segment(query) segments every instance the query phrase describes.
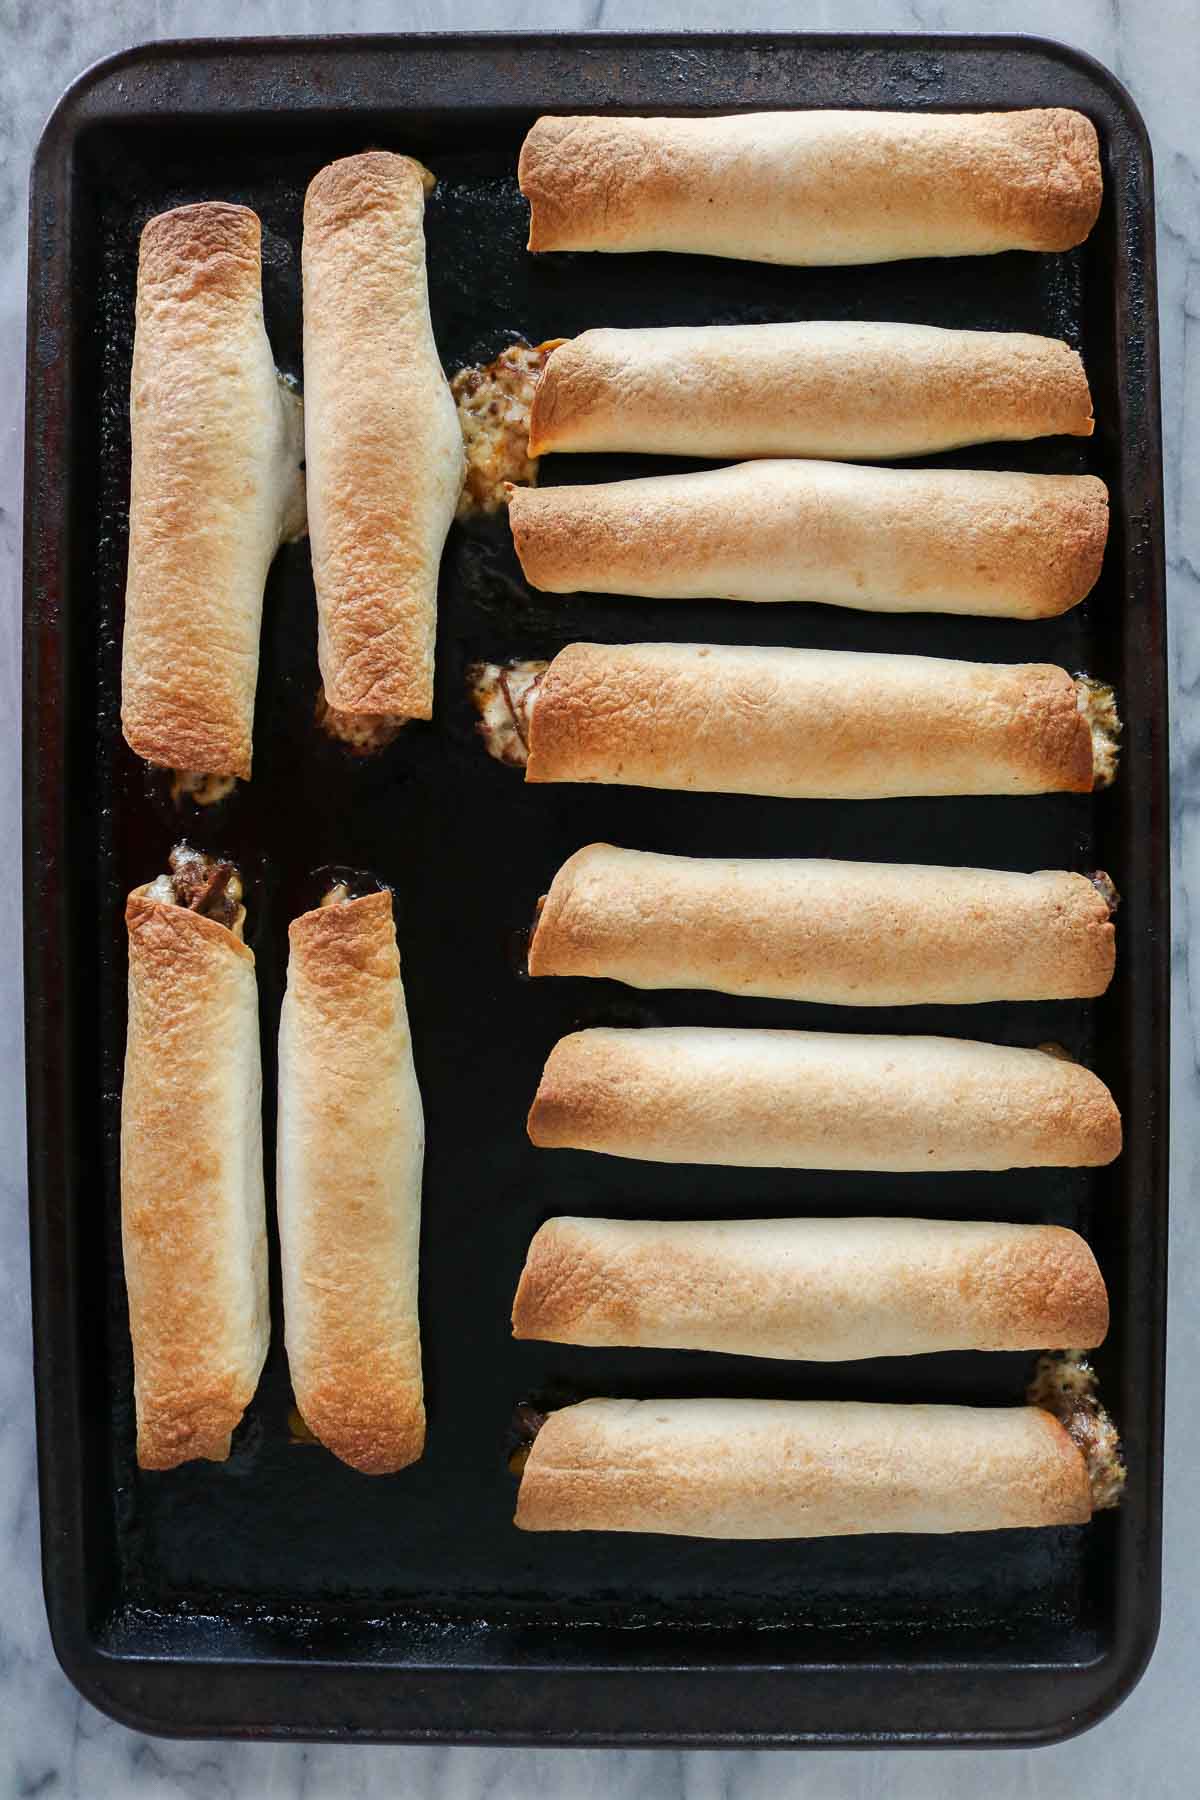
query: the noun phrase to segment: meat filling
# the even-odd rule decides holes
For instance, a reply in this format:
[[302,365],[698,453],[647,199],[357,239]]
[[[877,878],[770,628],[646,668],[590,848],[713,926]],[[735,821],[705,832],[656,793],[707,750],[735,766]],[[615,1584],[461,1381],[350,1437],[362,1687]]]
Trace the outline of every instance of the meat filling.
[[508,664],[482,663],[474,665],[468,672],[473,702],[479,715],[478,727],[490,755],[506,765],[523,768],[527,765],[531,720],[542,677],[549,666],[547,661],[519,661]]
[[1034,1378],[1027,1391],[1027,1401],[1048,1411],[1059,1420],[1085,1458],[1095,1510],[1114,1508],[1121,1499],[1127,1475],[1116,1426],[1099,1399],[1097,1379],[1091,1363],[1081,1351],[1048,1351],[1039,1358]]
[[146,888],[147,897],[164,903],[178,905],[220,923],[241,939],[245,916],[242,885],[236,866],[230,861],[211,857],[181,842],[169,854],[169,872],[159,876]]
[[1108,907],[1110,918],[1116,913],[1120,903],[1120,895],[1109,875],[1103,870],[1092,871],[1088,878]]

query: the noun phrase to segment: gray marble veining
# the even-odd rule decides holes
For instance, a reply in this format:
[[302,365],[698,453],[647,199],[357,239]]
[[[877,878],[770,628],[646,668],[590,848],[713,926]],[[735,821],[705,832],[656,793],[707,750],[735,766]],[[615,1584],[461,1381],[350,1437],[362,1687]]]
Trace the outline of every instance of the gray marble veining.
[[1200,1354],[1200,1231],[1191,1198],[1200,1141],[1200,1014],[1190,1006],[1193,981],[1200,990],[1200,418],[1200,151],[1195,148],[1195,97],[1200,88],[1200,8],[1195,0],[958,0],[811,0],[802,8],[783,0],[511,0],[507,7],[474,0],[357,0],[0,0],[0,806],[0,840],[15,846],[19,827],[19,542],[26,181],[33,142],[59,90],[94,58],[146,38],[282,32],[488,29],[744,29],[1021,31],[1054,36],[1092,52],[1127,84],[1147,118],[1155,150],[1158,189],[1165,455],[1171,622],[1174,897],[1173,1208],[1164,1623],[1148,1676],[1115,1716],[1072,1744],[1034,1752],[808,1756],[744,1753],[542,1752],[176,1743],[145,1739],[106,1719],[77,1697],[54,1662],[41,1599],[33,1438],[24,1186],[18,884],[0,888],[0,1140],[0,1486],[0,1798],[50,1796],[57,1800],[274,1800],[426,1796],[457,1800],[642,1800],[775,1800],[781,1796],[834,1800],[1056,1800],[1191,1796],[1200,1790],[1200,1710],[1193,1694],[1200,1671],[1200,1515],[1192,1497],[1200,1472],[1200,1419],[1190,1382]]

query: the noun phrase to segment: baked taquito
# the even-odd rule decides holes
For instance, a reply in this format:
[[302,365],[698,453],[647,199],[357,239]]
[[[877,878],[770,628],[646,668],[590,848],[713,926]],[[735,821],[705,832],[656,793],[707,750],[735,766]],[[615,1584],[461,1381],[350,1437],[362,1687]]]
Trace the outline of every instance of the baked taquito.
[[538,119],[522,145],[517,179],[532,208],[528,246],[532,251],[686,252],[781,264],[837,265],[991,253],[1014,249],[1060,252],[1084,241],[1098,218],[1103,186],[1096,130],[1083,114],[1061,108],[966,113],[805,110],[702,117],[546,116]]
[[1060,1421],[1039,1406],[983,1407],[746,1399],[596,1399],[551,1412],[537,1430],[522,1471],[515,1521],[520,1529],[630,1531],[725,1539],[770,1539],[892,1533],[941,1533],[1084,1523],[1106,1499],[1093,1491],[1087,1457]]
[[1108,1333],[1106,1288],[1090,1248],[1075,1232],[1054,1226],[896,1218],[785,1218],[712,1221],[555,1217],[543,1223],[531,1242],[513,1305],[513,1336],[597,1347],[682,1348],[779,1359],[836,1361],[966,1350],[988,1351],[1095,1347]]
[[338,713],[427,720],[432,714],[437,585],[440,557],[462,484],[466,462],[456,409],[438,357],[429,313],[423,219],[434,176],[410,157],[375,151],[332,162],[312,180],[305,199],[302,249],[307,472],[313,566],[318,609],[318,654],[326,701]]
[[418,1268],[424,1132],[422,1105],[414,1067],[390,892],[374,892],[355,899],[338,883],[320,906],[291,922],[287,987],[280,1019],[277,1192],[287,1355],[297,1406],[310,1432],[340,1458],[365,1474],[395,1472],[422,1456],[425,1430],[418,1310]]
[[528,454],[630,452],[728,460],[773,457],[882,460],[930,454],[976,443],[1025,440],[1053,434],[1089,436],[1094,428],[1088,383],[1079,354],[1059,340],[1016,332],[950,329],[903,323],[801,321],[784,323],[589,330],[552,347],[532,396]]
[[1108,497],[1104,483],[1091,475],[1024,474],[990,470],[912,470],[794,459],[749,462],[709,471],[585,485],[509,489],[509,516],[515,546],[526,580],[539,591],[634,595],[660,599],[715,598],[747,602],[820,602],[871,611],[948,613],[1035,619],[1059,615],[1084,599],[1099,577],[1108,530]]
[[131,493],[122,670],[122,725],[126,740],[138,756],[180,772],[190,791],[204,792],[203,776],[249,778],[264,585],[278,545],[304,532],[305,518],[301,402],[276,371],[263,320],[260,221],[249,208],[202,202],[151,218],[141,236],[131,390]]
[[1114,971],[1116,891],[1107,876],[1045,870],[1029,874],[997,870],[824,860],[698,858],[643,852],[600,843],[581,848],[561,867],[538,906],[527,955],[530,975],[609,978],[643,989],[701,989],[835,1005],[953,1004],[1094,997],[1107,989]]
[[255,1391],[270,1337],[261,1130],[261,1079],[255,958],[241,938],[245,916],[237,870],[180,845],[170,856],[171,872],[131,891],[126,908],[129,953],[127,1042],[121,1117],[121,1204],[123,1252],[133,1350],[138,1462],[143,1469],[168,1469],[193,1458],[221,1461],[229,1455],[231,1435]]
[[529,1139],[540,1147],[580,1149],[657,1162],[842,1170],[927,1172],[1105,1165],[1121,1152],[1121,1119],[1110,1092],[1094,1074],[1056,1049],[1013,1047],[953,1038],[685,1026],[632,1029],[597,1027],[576,1032],[558,1041],[544,1068],[528,1120]]
[[529,782],[568,781],[798,798],[864,799],[912,796],[1087,792],[1113,781],[1120,727],[1111,688],[1049,664],[977,664],[938,658],[770,647],[660,643],[613,645],[575,642],[548,662],[475,665],[470,680],[488,753],[524,771]]

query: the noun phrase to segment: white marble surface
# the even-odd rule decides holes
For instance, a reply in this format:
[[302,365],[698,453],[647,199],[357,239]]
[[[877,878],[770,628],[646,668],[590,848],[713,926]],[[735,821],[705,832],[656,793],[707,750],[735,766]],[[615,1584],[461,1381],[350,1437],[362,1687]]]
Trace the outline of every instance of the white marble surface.
[[405,1796],[630,1800],[634,1798],[896,1800],[988,1795],[990,1800],[1056,1800],[1191,1796],[1200,1791],[1200,1515],[1193,1497],[1200,1471],[1200,1422],[1190,1378],[1200,1351],[1200,1232],[1194,1207],[1200,1053],[1190,1001],[1193,971],[1200,975],[1200,788],[1200,714],[1191,714],[1200,681],[1200,151],[1195,144],[1195,99],[1200,87],[1200,0],[808,0],[514,0],[507,6],[467,0],[156,0],[0,0],[0,826],[0,842],[18,842],[19,569],[25,214],[29,156],[44,118],[65,83],[95,58],[146,38],[239,33],[480,29],[868,29],[1036,32],[1085,47],[1130,87],[1149,124],[1157,166],[1171,620],[1173,795],[1175,842],[1173,1191],[1165,1597],[1162,1636],[1148,1675],[1116,1715],[1071,1745],[1029,1752],[840,1754],[500,1751],[176,1743],[145,1739],[105,1719],[77,1696],[54,1663],[41,1598],[34,1462],[24,1184],[18,886],[11,879],[0,891],[0,1139],[6,1152],[0,1165],[0,1796],[48,1796],[58,1800],[136,1800],[179,1795],[194,1800]]

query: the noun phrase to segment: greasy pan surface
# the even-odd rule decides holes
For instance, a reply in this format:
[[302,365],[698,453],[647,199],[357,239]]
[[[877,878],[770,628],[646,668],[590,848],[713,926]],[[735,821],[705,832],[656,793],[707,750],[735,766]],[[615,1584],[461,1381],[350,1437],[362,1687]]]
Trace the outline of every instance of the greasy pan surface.
[[[139,50],[82,79],[48,125],[33,177],[27,506],[26,881],[31,1192],[45,1575],[50,1618],[64,1666],[95,1702],[142,1728],[182,1732],[586,1743],[797,1744],[1037,1741],[1076,1730],[1116,1704],[1149,1656],[1158,1615],[1166,1123],[1165,710],[1156,339],[1149,151],[1136,111],[1103,69],[1036,41],[896,39],[295,40]],[[896,319],[1060,334],[1082,350],[1096,399],[1096,437],[957,452],[944,463],[1100,473],[1112,489],[1113,527],[1102,581],[1082,609],[1045,624],[532,595],[521,581],[502,520],[454,527],[442,570],[436,717],[364,765],[315,732],[315,608],[306,546],[285,548],[267,586],[253,786],[185,829],[242,864],[260,976],[268,1159],[274,1130],[274,1048],[289,919],[313,898],[321,864],[367,867],[392,885],[428,1133],[421,1291],[430,1430],[425,1460],[391,1479],[365,1480],[314,1446],[291,1442],[274,1242],[274,1339],[263,1382],[226,1464],[138,1474],[118,1227],[117,1155],[124,1002],[123,894],[162,868],[181,819],[121,741],[117,709],[128,486],[127,396],[138,232],[151,213],[205,196],[246,202],[263,217],[266,320],[281,368],[299,373],[299,224],[304,185],[324,161],[371,145],[416,153],[440,176],[427,224],[434,327],[447,371],[493,354],[518,331],[534,341],[599,325],[831,318]],[[828,1367],[510,1342],[507,1315],[526,1246],[539,1222],[556,1212],[708,1217],[871,1212],[1061,1222],[1087,1234],[1110,1284],[1114,1328],[1096,1362],[1131,1464],[1126,1504],[1085,1528],[976,1536],[745,1544],[515,1533],[505,1440],[513,1401],[536,1395],[716,1393],[1015,1403],[1031,1358],[970,1355]],[[1100,796],[838,804],[523,785],[476,743],[463,673],[473,658],[548,654],[575,637],[769,642],[1066,663],[1117,683],[1127,728],[1120,784]],[[1107,192],[1100,225],[1082,251],[823,271],[668,257],[527,256],[515,153],[537,111],[799,105],[1002,107],[1080,105],[1101,130]],[[591,839],[682,853],[842,856],[1013,867],[1108,867],[1122,892],[1117,982],[1101,1002],[867,1013],[520,977],[517,936],[562,859]],[[529,1147],[523,1120],[549,1046],[580,1024],[654,1022],[942,1032],[1032,1045],[1057,1038],[1110,1083],[1125,1113],[1127,1152],[1111,1169],[921,1178],[644,1166]],[[543,466],[547,483],[645,472],[638,459],[556,459]]]

